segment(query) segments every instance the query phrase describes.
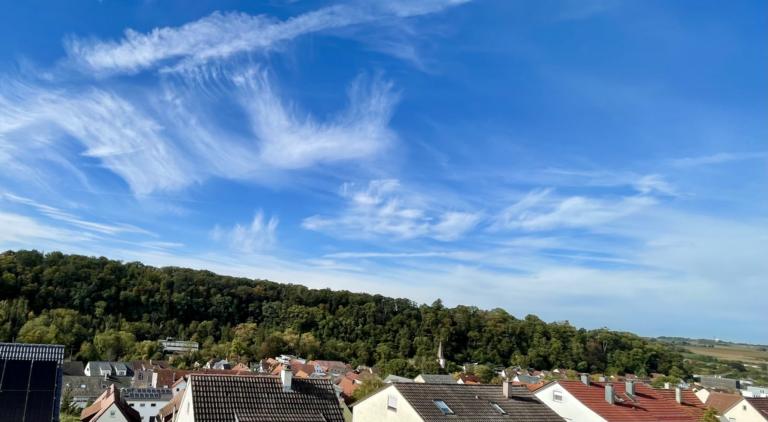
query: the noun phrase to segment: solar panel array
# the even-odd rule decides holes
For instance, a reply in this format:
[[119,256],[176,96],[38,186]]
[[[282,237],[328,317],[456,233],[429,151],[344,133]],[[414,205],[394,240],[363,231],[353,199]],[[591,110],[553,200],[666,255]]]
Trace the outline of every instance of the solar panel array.
[[121,392],[125,398],[136,398],[157,399],[161,398],[161,395],[172,395],[171,389],[165,388],[122,388]]
[[29,345],[0,343],[0,422],[50,422],[58,420],[58,398],[60,394],[60,363],[63,358],[63,346]]

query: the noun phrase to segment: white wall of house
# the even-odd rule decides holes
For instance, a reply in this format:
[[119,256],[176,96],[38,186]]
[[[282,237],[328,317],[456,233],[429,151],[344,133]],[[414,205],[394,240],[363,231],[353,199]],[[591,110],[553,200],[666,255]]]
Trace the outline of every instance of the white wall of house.
[[700,389],[694,393],[699,399],[702,403],[706,403],[707,400],[710,394],[709,390],[704,389]]
[[174,397],[180,392],[186,388],[187,382],[185,379],[177,384],[172,388],[172,393]]
[[188,384],[187,388],[184,390],[182,398],[176,418],[175,422],[194,422],[194,406],[192,398],[192,389],[194,388],[192,384]]
[[[369,397],[352,407],[353,422],[420,422],[422,419],[395,387],[395,385],[390,386]],[[389,409],[389,398],[395,398],[397,405],[397,411]]]
[[[567,421],[576,422],[601,422],[606,420],[582,403],[556,382],[554,382],[534,392],[534,395],[563,418]],[[559,401],[554,400],[557,395],[561,398]]]
[[98,418],[92,421],[93,422],[128,422],[124,415],[122,413],[117,407],[114,403]]
[[156,399],[158,400],[148,399],[134,400],[130,398],[126,398],[126,402],[137,411],[138,411],[143,422],[154,422],[155,417],[160,409],[167,405],[169,400],[164,400]]
[[748,402],[746,400],[742,400],[722,415],[727,418],[729,422],[760,422],[766,420],[764,416]]

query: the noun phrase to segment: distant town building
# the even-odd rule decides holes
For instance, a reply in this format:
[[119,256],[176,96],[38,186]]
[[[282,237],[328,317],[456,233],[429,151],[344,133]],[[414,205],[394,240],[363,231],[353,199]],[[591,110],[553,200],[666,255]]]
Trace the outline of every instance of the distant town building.
[[64,388],[69,388],[73,396],[73,403],[76,407],[85,408],[89,401],[93,402],[107,390],[113,386],[117,389],[132,387],[132,377],[124,377],[106,376],[102,377],[88,376],[77,376],[63,375],[63,382]]
[[741,386],[739,380],[724,378],[708,376],[700,376],[700,384],[707,387],[726,388],[732,390],[739,390]]
[[384,383],[402,382],[406,383],[410,383],[414,382],[411,378],[402,377],[394,375],[389,375],[384,379]]
[[175,340],[171,338],[167,338],[164,340],[158,340],[158,344],[162,347],[165,352],[184,353],[184,352],[195,351],[199,349],[199,343],[191,341],[187,341]]
[[58,422],[62,387],[64,345],[44,345],[30,344],[0,343],[0,422]]
[[742,400],[722,414],[729,422],[764,422],[768,421],[768,398],[744,397]]
[[82,422],[141,422],[141,418],[138,412],[129,406],[125,400],[121,395],[120,391],[113,386],[111,386],[101,394],[93,404],[82,410],[80,420]]
[[120,390],[120,393],[127,403],[131,407],[139,413],[142,422],[155,422],[156,416],[160,409],[166,406],[173,397],[171,390],[164,388],[128,388]]
[[127,362],[108,362],[90,361],[85,366],[84,372],[86,376],[92,376],[96,377],[111,376],[121,377],[126,376],[133,376],[133,370],[131,364]]

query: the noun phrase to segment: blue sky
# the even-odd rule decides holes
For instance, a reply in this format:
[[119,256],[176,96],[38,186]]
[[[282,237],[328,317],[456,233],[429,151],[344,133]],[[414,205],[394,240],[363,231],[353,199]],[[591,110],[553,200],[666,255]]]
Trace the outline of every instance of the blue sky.
[[210,2],[123,2],[107,1],[5,2],[0,20],[0,247],[101,255],[121,260],[209,269],[218,273],[410,298],[419,302],[502,307],[519,318],[529,314],[592,328],[603,326],[648,335],[676,335],[766,343],[768,283],[766,127],[766,6],[764,2],[563,0],[559,1],[430,0]]

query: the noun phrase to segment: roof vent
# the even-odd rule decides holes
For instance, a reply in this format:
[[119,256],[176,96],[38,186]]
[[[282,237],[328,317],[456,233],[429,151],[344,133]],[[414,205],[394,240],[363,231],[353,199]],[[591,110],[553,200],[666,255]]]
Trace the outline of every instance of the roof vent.
[[634,397],[635,396],[635,392],[634,383],[631,381],[627,380],[626,383],[626,394],[632,397]]
[[289,365],[284,365],[280,373],[280,377],[283,387],[283,391],[289,392],[292,391],[291,385],[292,381],[292,372]]
[[581,381],[587,386],[591,385],[590,384],[590,379],[589,375],[581,375]]
[[612,383],[608,383],[605,387],[605,399],[610,405],[614,405],[614,398],[615,392],[614,387]]

